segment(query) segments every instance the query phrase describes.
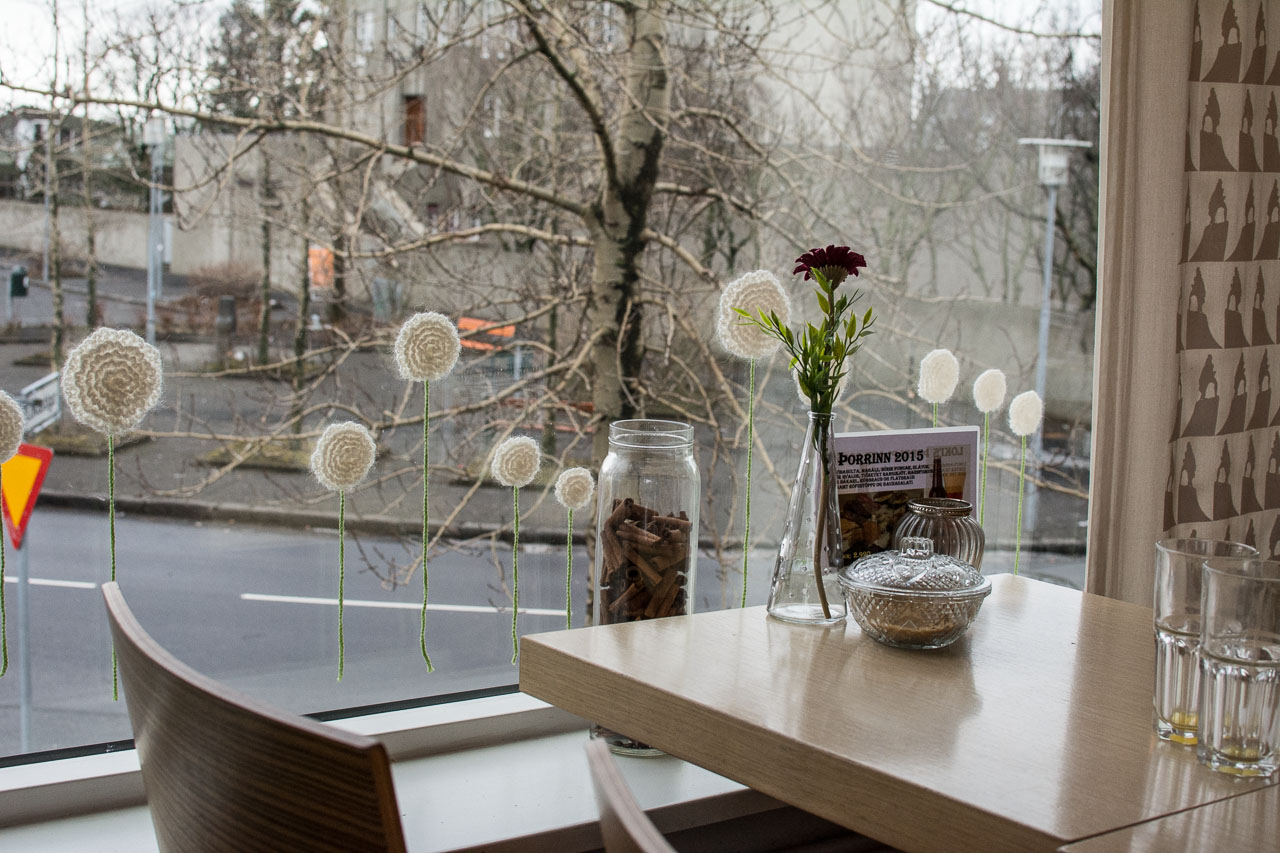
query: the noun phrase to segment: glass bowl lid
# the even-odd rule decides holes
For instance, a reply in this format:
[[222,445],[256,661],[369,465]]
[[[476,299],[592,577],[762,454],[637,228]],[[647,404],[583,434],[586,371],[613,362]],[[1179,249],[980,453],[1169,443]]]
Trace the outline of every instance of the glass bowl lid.
[[845,587],[894,594],[907,594],[919,596],[949,596],[985,593],[990,587],[990,581],[970,565],[948,555],[934,553],[932,540],[922,537],[905,537],[900,544],[900,550],[891,550],[869,555],[840,570],[839,581]]

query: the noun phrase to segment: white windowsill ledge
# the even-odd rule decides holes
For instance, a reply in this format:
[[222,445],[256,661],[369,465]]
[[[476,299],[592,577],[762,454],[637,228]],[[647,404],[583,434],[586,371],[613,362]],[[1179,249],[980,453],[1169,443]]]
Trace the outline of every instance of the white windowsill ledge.
[[[397,796],[410,851],[483,849],[493,851],[546,847],[563,851],[598,847],[597,812],[583,749],[586,723],[530,696],[518,693],[338,721],[332,724],[381,738],[391,751]],[[156,848],[134,751],[0,769],[0,827],[0,850],[77,852],[150,851]],[[780,808],[778,801],[678,759],[666,758],[618,760],[637,797],[665,833]]]

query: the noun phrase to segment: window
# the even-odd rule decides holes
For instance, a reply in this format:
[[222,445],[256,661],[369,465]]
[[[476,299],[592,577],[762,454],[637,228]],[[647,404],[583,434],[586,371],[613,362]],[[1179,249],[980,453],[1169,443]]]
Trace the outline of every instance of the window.
[[371,11],[356,12],[355,23],[355,35],[357,52],[367,55],[373,52],[376,29],[375,13]]
[[421,145],[425,143],[426,137],[426,117],[424,97],[420,95],[406,95],[404,101],[403,144],[408,145]]
[[[1035,26],[1010,10],[1007,30],[930,4],[875,3],[853,23],[821,4],[800,16],[779,0],[766,20],[683,0],[669,8],[662,75],[633,63],[646,44],[627,30],[637,18],[570,3],[558,40],[605,119],[617,155],[649,152],[606,214],[632,217],[613,253],[598,254],[596,212],[608,164],[579,93],[534,50],[510,67],[477,61],[499,32],[499,4],[415,4],[417,38],[442,40],[418,68],[373,61],[383,6],[360,0],[335,20],[318,11],[306,44],[285,32],[291,66],[240,69],[234,23],[257,24],[260,4],[218,5],[200,25],[210,40],[207,74],[179,74],[144,52],[138,69],[162,102],[132,115],[136,89],[104,79],[103,121],[136,123],[95,148],[118,152],[120,167],[101,182],[114,235],[96,247],[107,324],[140,328],[143,307],[123,297],[146,276],[137,254],[150,233],[134,140],[146,113],[198,100],[239,116],[275,102],[286,118],[333,125],[331,134],[276,130],[244,138],[174,118],[172,271],[189,285],[162,281],[155,328],[167,372],[165,397],[137,434],[115,447],[116,567],[126,597],[152,636],[196,669],[300,712],[327,712],[512,687],[515,495],[488,476],[494,445],[506,436],[532,437],[544,451],[544,472],[520,493],[518,634],[564,627],[568,536],[572,537],[569,621],[582,626],[590,605],[592,510],[575,513],[572,532],[551,488],[561,467],[596,465],[597,412],[622,411],[691,421],[698,436],[703,489],[696,610],[736,606],[746,577],[748,605],[763,604],[806,418],[782,356],[739,362],[719,350],[713,335],[722,284],[760,267],[780,275],[796,309],[813,313],[807,285],[788,275],[798,247],[846,243],[867,256],[860,310],[875,308],[878,331],[857,355],[835,418],[839,430],[928,427],[934,412],[917,394],[919,360],[934,347],[951,348],[961,361],[961,384],[937,413],[941,425],[983,426],[968,392],[980,369],[1004,369],[1012,395],[1036,385],[1046,196],[1021,137],[1075,137],[1095,144],[1072,154],[1058,201],[1050,290],[1043,452],[1028,448],[1025,504],[1018,506],[1021,442],[995,413],[985,500],[986,571],[1008,570],[1019,542],[1022,573],[1081,585],[1088,487],[1097,184],[1098,48],[1088,39],[1038,39],[1015,32]],[[64,420],[63,430],[28,437],[56,450],[22,558],[11,553],[7,580],[11,671],[1,682],[0,755],[82,746],[128,737],[125,705],[111,700],[110,655],[97,589],[109,571],[106,455],[104,440]],[[471,330],[456,369],[428,386],[400,378],[390,348],[403,319],[420,309],[492,323],[510,336]],[[338,498],[308,472],[311,451],[326,425],[348,419],[371,427],[379,450],[371,475]],[[614,257],[633,295],[606,313],[622,333],[593,329],[588,300],[601,298],[595,259]],[[421,657],[424,390],[429,392],[429,604],[424,641],[435,671]],[[25,200],[5,200],[30,221],[43,221],[44,145],[30,147]],[[50,372],[43,363],[7,367],[4,390],[13,393]],[[748,408],[753,411],[750,541],[744,555]],[[88,258],[82,232],[61,227],[61,258]],[[87,333],[76,296],[65,311],[69,344]],[[30,561],[24,626],[17,619],[18,560]],[[58,168],[60,198],[79,197],[78,171]],[[308,287],[308,258],[324,255],[326,287]],[[398,145],[426,146],[440,167],[401,155]],[[343,510],[342,635],[339,642],[339,506]],[[127,20],[102,46],[139,43]],[[347,51],[307,51],[326,36]],[[195,25],[175,14],[173,42]],[[662,79],[671,91],[628,91]],[[109,51],[106,66],[134,65]]]

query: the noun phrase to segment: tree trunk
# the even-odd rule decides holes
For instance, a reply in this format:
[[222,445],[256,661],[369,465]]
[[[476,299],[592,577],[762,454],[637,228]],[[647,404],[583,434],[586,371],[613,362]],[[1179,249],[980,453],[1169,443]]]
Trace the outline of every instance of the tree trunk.
[[261,303],[259,319],[257,358],[258,364],[266,364],[269,360],[271,266],[272,242],[272,233],[270,217],[272,205],[270,162],[264,151],[262,161],[260,196],[262,271],[260,287],[260,297]]
[[592,452],[597,463],[607,452],[609,421],[635,415],[634,385],[642,369],[643,341],[640,305],[635,301],[640,279],[640,262],[647,242],[642,238],[665,139],[670,92],[661,1],[637,2],[625,9],[632,50],[626,54],[629,65],[625,77],[623,100],[630,105],[622,116],[615,137],[616,175],[606,175],[601,195],[586,219],[595,252],[589,312],[592,329],[604,331],[593,350],[593,404],[597,425]]
[[[64,359],[65,337],[66,332],[64,311],[65,301],[62,279],[61,250],[57,161],[56,147],[50,146],[51,155],[47,164],[47,180],[46,191],[49,195],[50,236],[49,247],[50,271],[50,285],[53,313],[50,359],[52,370],[60,370]],[[61,133],[61,121],[49,124],[49,133]]]

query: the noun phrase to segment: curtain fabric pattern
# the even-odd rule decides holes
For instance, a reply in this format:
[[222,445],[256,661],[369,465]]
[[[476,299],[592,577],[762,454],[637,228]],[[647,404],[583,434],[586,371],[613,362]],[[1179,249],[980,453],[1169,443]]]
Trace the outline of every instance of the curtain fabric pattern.
[[1192,0],[1111,4],[1109,15],[1113,30],[1105,48],[1107,113],[1102,250],[1117,255],[1113,265],[1105,255],[1100,295],[1093,504],[1091,511],[1090,591],[1149,604],[1154,540],[1167,535],[1247,541],[1268,556],[1280,551],[1280,393],[1272,395],[1273,371],[1280,376],[1280,54],[1280,0]]

